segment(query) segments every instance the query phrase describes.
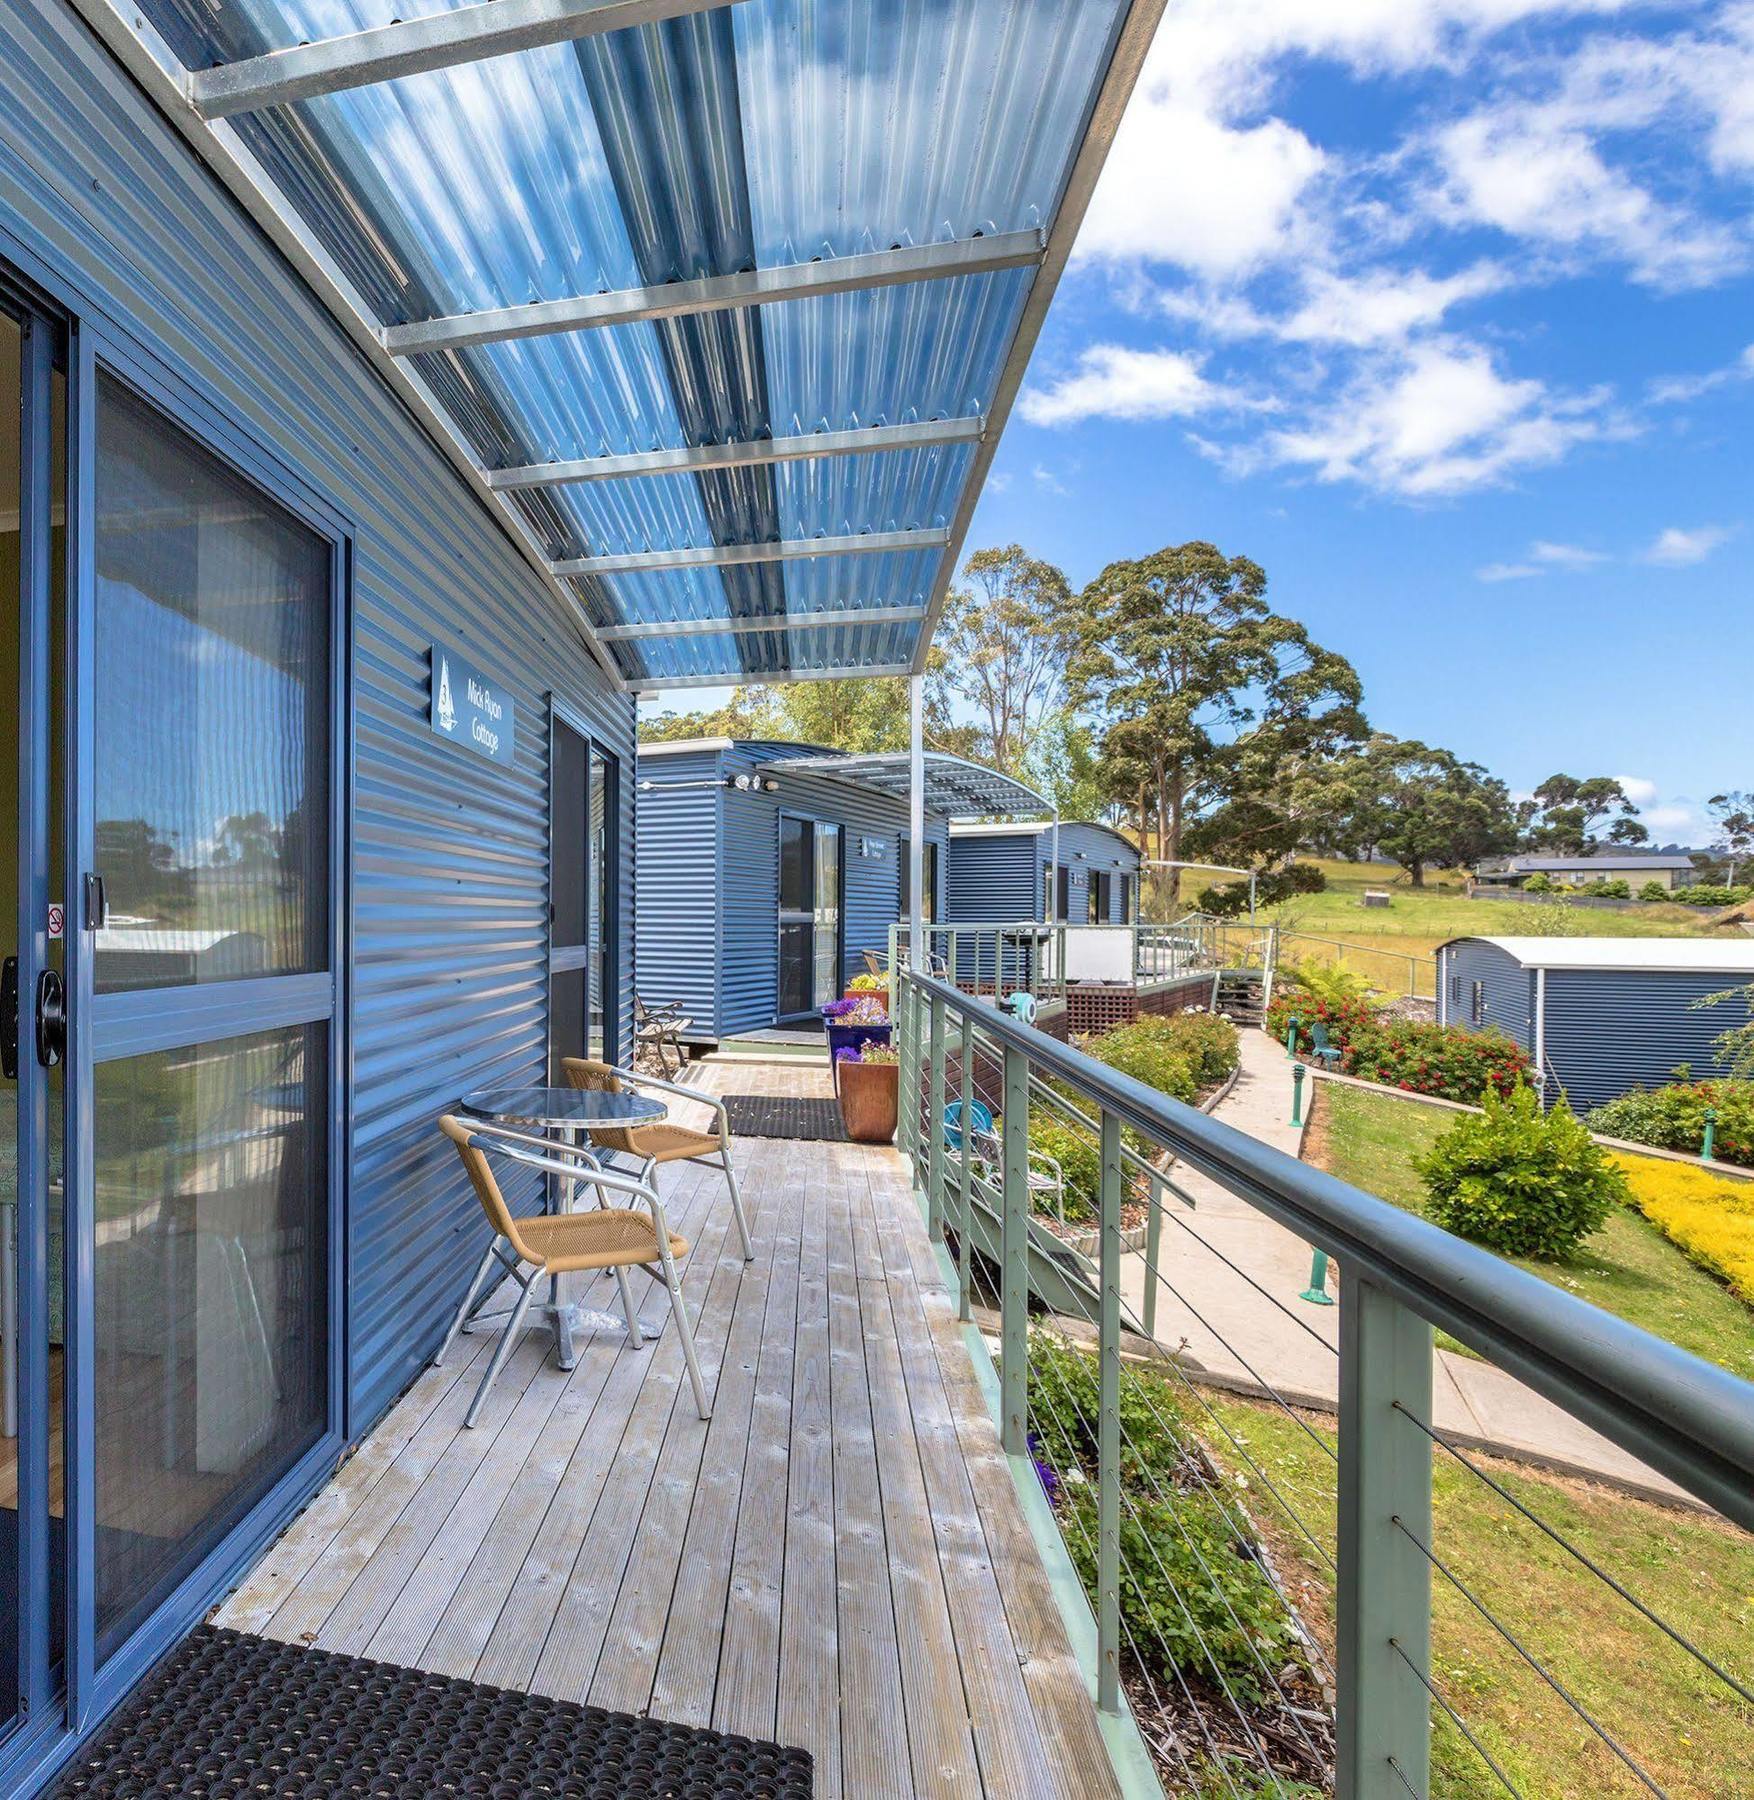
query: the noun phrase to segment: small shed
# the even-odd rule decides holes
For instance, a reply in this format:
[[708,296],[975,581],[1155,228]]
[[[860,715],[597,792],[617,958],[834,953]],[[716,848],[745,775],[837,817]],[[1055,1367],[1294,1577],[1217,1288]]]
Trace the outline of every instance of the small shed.
[[1124,834],[1106,824],[1076,821],[991,824],[956,821],[951,824],[946,920],[950,923],[995,923],[1042,919],[1077,924],[1132,923],[1137,915],[1140,851]]
[[1713,1043],[1725,1031],[1746,1021],[1747,1010],[1735,1000],[1711,1008],[1695,1004],[1705,997],[1754,983],[1754,939],[1506,937],[1460,937],[1437,948],[1439,1021],[1469,1029],[1501,1029],[1533,1057],[1547,1099],[1562,1089],[1578,1111],[1604,1103],[1636,1087],[1663,1085],[1683,1063],[1699,1078],[1723,1073]]
[[[640,996],[649,1003],[677,1001],[691,1022],[684,1039],[703,1046],[739,1034],[810,1025],[863,966],[865,951],[887,956],[890,928],[905,917],[911,851],[906,753],[849,754],[789,741],[712,738],[641,745],[636,782],[636,946]],[[927,924],[944,920],[949,818],[953,815],[1040,807],[1040,798],[1007,777],[941,752],[925,756],[924,914]]]

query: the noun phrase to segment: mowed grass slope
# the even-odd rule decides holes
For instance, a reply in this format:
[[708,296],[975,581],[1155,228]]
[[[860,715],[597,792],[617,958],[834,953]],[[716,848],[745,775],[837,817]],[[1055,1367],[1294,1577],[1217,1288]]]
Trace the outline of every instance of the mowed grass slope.
[[[1527,935],[1538,930],[1540,909],[1518,902],[1467,899],[1461,875],[1428,873],[1426,889],[1414,890],[1404,873],[1393,867],[1320,860],[1329,885],[1324,893],[1296,897],[1264,913],[1284,928],[1342,940],[1362,947],[1428,956],[1445,940],[1464,935]],[[1669,904],[1636,906],[1625,911],[1602,908],[1576,908],[1573,913],[1589,936],[1712,936],[1713,930],[1694,909]],[[1365,888],[1385,888],[1392,897],[1388,909],[1364,907]]]

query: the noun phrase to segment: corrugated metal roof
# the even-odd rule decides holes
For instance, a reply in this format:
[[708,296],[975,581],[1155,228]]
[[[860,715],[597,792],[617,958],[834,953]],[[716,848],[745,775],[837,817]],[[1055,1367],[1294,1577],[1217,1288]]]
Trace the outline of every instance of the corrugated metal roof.
[[[1051,809],[1051,802],[1022,783],[999,772],[943,752],[927,751],[924,756],[924,794],[926,811],[944,817],[1000,813],[1035,813]],[[909,793],[910,765],[908,753],[820,754],[775,760],[764,764],[764,773],[807,775],[851,782],[903,800]]]
[[634,690],[831,673],[918,671],[990,457],[1164,0],[556,0],[548,6],[444,0],[76,0],[87,17],[151,79],[164,106],[303,266],[370,355],[492,496],[528,556],[570,597],[604,659]]
[[1471,936],[1448,940],[1440,949],[1471,943],[1487,943],[1516,959],[1524,968],[1709,972],[1727,977],[1754,976],[1754,938],[1718,940],[1686,938],[1550,938],[1530,936]]

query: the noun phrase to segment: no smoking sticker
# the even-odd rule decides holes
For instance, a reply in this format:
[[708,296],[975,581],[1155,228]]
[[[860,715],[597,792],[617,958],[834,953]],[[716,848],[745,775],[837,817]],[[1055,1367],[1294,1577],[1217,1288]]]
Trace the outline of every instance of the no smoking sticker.
[[60,904],[52,904],[48,907],[47,918],[47,936],[52,941],[62,940],[64,934],[64,907]]

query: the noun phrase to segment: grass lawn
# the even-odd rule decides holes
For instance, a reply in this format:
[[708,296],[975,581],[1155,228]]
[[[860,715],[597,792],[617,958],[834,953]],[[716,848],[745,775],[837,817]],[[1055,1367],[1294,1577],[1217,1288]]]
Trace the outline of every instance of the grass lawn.
[[[1718,1800],[1754,1794],[1754,1711],[1452,1458],[1441,1454],[1434,1461],[1434,1551],[1675,1800]],[[1714,1519],[1652,1506],[1581,1484],[1478,1458],[1508,1491],[1746,1684],[1754,1686],[1754,1539]],[[1433,1681],[1528,1800],[1616,1800],[1649,1793],[1441,1575],[1434,1576]],[[1215,1410],[1330,1554],[1334,1539],[1334,1465],[1287,1414],[1265,1405],[1208,1395]],[[1333,1622],[1328,1570],[1250,1476],[1245,1497],[1309,1626],[1332,1658]],[[1454,1726],[1436,1714],[1431,1800],[1487,1800],[1505,1791]],[[1209,1432],[1213,1457],[1234,1476],[1247,1471],[1215,1426]],[[1316,1433],[1333,1442],[1332,1420],[1310,1417]]]
[[[1563,1264],[1524,1262],[1520,1266],[1624,1319],[1747,1378],[1754,1379],[1754,1312],[1717,1278],[1694,1264],[1651,1223],[1629,1208],[1615,1208],[1602,1230],[1588,1240],[1575,1260]],[[1422,1211],[1423,1190],[1411,1164],[1455,1118],[1445,1110],[1365,1090],[1324,1083],[1320,1085],[1306,1152],[1311,1160],[1354,1185],[1412,1212]]]
[[[1296,897],[1266,912],[1286,929],[1337,938],[1366,947],[1430,956],[1440,942],[1461,935],[1524,935],[1534,929],[1536,909],[1516,902],[1467,899],[1460,874],[1428,872],[1426,889],[1413,890],[1405,874],[1393,868],[1323,860],[1319,863],[1330,884],[1324,893]],[[1712,932],[1694,910],[1673,905],[1648,905],[1625,911],[1589,908],[1577,909],[1591,936],[1701,936]],[[1361,900],[1366,887],[1387,889],[1393,897],[1389,909],[1366,909]]]

